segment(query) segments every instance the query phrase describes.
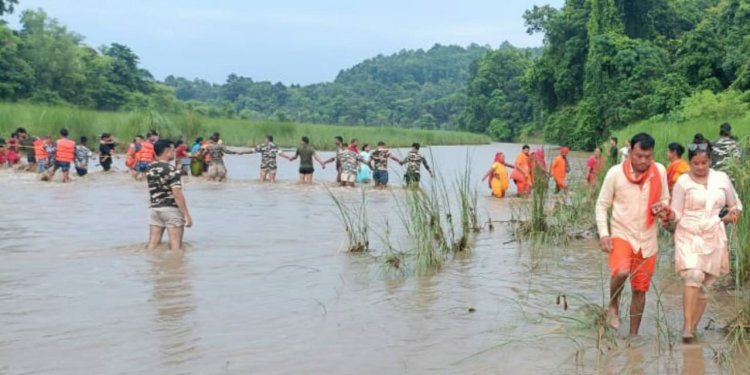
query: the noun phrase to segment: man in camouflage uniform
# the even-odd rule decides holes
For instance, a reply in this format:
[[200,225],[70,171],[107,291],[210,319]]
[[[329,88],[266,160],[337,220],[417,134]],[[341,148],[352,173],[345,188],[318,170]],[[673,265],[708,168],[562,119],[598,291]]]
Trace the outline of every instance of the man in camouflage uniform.
[[168,140],[158,140],[154,146],[156,160],[150,165],[146,175],[149,189],[150,201],[149,217],[150,231],[147,248],[152,251],[159,245],[166,229],[168,234],[171,250],[181,250],[185,227],[191,227],[193,222],[188,210],[185,198],[182,191],[181,176],[171,162],[174,158],[174,144]]
[[385,189],[387,186],[389,178],[388,171],[388,160],[390,159],[398,163],[402,163],[399,159],[392,155],[384,142],[380,141],[378,144],[377,149],[371,153],[371,157],[370,168],[374,171],[373,176],[373,181],[374,179],[376,189]]
[[225,147],[216,136],[212,136],[208,142],[207,150],[210,156],[208,171],[208,180],[217,180],[221,182],[226,179],[227,171],[223,158],[224,154],[242,154],[231,150]]
[[337,176],[336,181],[337,183],[341,183],[342,166],[341,167],[339,156],[346,148],[344,145],[343,137],[337,136],[333,139],[335,139],[336,151],[335,155],[326,161],[323,165],[330,163],[335,161],[336,163]]
[[282,154],[278,146],[273,141],[273,135],[267,135],[265,144],[256,146],[253,150],[247,153],[261,153],[260,182],[262,183],[267,181],[273,183],[275,182],[277,168],[277,156],[281,154],[285,158],[290,159],[287,156]]
[[342,143],[343,148],[337,155],[338,164],[341,165],[340,184],[344,186],[354,187],[359,166],[359,162],[364,162],[363,158],[351,148],[347,147],[346,143]]
[[421,175],[421,167],[424,166],[429,173],[431,177],[435,177],[425,158],[419,153],[420,145],[419,143],[412,143],[412,150],[407,155],[401,163],[402,165],[406,164],[406,172],[404,177],[407,187],[419,186]]
[[732,129],[730,123],[723,123],[720,128],[720,138],[712,143],[712,153],[711,157],[713,169],[726,172],[726,168],[728,164],[729,159],[738,159],[740,155],[739,143],[731,134]]

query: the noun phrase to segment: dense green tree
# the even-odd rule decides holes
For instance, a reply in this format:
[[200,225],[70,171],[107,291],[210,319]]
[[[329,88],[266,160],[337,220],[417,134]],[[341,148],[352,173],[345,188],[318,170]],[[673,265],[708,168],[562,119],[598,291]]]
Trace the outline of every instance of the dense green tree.
[[5,99],[13,99],[29,95],[34,78],[31,66],[20,56],[19,48],[22,40],[18,37],[8,28],[4,24],[0,23],[0,98]]
[[473,64],[470,71],[471,77],[468,88],[468,99],[465,110],[459,120],[460,129],[483,133],[487,132],[494,120],[500,120],[508,129],[502,132],[496,129],[498,122],[492,132],[495,136],[504,135],[499,140],[508,141],[515,137],[522,126],[532,120],[532,109],[528,97],[522,89],[522,83],[525,69],[531,64],[531,58],[528,52],[507,46],[494,51],[488,51],[483,58]]
[[18,0],[0,0],[0,16],[4,16],[2,15],[7,14],[13,13],[14,9],[14,6],[18,4]]

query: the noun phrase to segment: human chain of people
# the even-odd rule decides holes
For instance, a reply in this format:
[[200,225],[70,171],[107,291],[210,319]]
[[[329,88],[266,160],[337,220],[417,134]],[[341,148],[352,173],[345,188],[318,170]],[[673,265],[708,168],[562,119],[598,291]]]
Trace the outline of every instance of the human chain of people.
[[[381,140],[373,151],[368,143],[359,148],[357,139],[353,139],[347,144],[340,135],[334,138],[336,151],[334,156],[324,161],[311,145],[309,137],[303,136],[293,155],[287,154],[276,145],[272,135],[267,135],[265,142],[246,151],[235,151],[224,145],[220,133],[216,132],[206,139],[198,137],[190,148],[181,140],[175,143],[175,166],[181,175],[204,176],[210,181],[224,181],[227,177],[227,168],[223,157],[227,154],[242,155],[259,154],[261,158],[259,182],[275,183],[279,157],[292,161],[299,159],[299,184],[313,184],[314,160],[324,169],[333,162],[337,172],[336,182],[343,186],[353,187],[357,184],[373,182],[376,189],[385,189],[389,182],[389,160],[406,167],[404,178],[407,186],[419,185],[422,167],[432,176],[432,171],[426,159],[420,152],[420,143],[414,143],[406,156],[401,160]],[[71,168],[75,169],[77,176],[82,177],[88,174],[89,164],[94,154],[88,147],[88,137],[81,136],[78,143],[72,140],[67,129],[60,130],[58,139],[53,141],[52,136],[33,137],[23,128],[18,128],[7,142],[0,138],[0,165],[41,174],[41,181],[51,181],[58,170],[62,172],[62,182],[69,182]],[[125,155],[125,166],[135,180],[142,180],[157,157],[154,146],[161,138],[156,130],[150,130],[146,136],[136,135],[128,146]],[[111,133],[103,133],[100,137],[98,156],[99,165],[105,173],[112,171],[117,142]],[[21,154],[26,155],[26,164],[22,163]]]

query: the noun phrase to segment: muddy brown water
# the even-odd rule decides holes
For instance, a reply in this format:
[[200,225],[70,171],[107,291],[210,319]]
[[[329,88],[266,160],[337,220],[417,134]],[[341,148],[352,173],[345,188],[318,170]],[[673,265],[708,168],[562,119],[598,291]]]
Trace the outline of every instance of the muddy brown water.
[[[682,314],[679,283],[672,274],[670,254],[662,254],[642,326],[643,337],[631,342],[619,339],[597,354],[594,330],[585,328],[584,305],[603,303],[606,273],[604,258],[592,241],[575,242],[566,248],[551,246],[536,248],[510,241],[510,229],[501,223],[476,235],[471,252],[450,258],[436,275],[420,277],[389,272],[383,265],[381,240],[373,239],[374,254],[355,255],[344,252],[344,231],[328,192],[335,174],[331,168],[317,171],[314,187],[296,186],[296,165],[280,159],[279,183],[273,186],[257,184],[258,156],[228,156],[229,181],[220,185],[189,177],[184,189],[196,225],[186,232],[187,251],[143,251],[147,230],[147,191],[145,183],[130,180],[118,159],[118,173],[103,174],[92,164],[92,175],[69,184],[38,182],[34,175],[2,170],[0,178],[0,374],[273,374],[306,373],[348,374],[419,373],[720,373],[727,370],[713,359],[715,351],[724,348],[721,331],[709,328],[698,345],[675,344],[671,350],[658,323],[666,323],[674,336],[680,332]],[[517,199],[493,200],[481,179],[496,151],[504,151],[510,163],[520,146],[496,144],[476,147],[433,147],[430,151],[437,167],[449,182],[464,168],[469,154],[471,171],[479,189],[483,219],[509,220]],[[372,232],[382,234],[386,217],[394,230],[396,247],[408,248],[409,241],[400,230],[395,199],[401,192],[400,166],[391,173],[392,192],[367,191]],[[732,298],[718,292],[702,325],[712,318],[722,325],[722,307],[731,304]],[[334,193],[356,201],[360,190],[333,189]],[[556,304],[556,296],[566,293],[569,309]]]

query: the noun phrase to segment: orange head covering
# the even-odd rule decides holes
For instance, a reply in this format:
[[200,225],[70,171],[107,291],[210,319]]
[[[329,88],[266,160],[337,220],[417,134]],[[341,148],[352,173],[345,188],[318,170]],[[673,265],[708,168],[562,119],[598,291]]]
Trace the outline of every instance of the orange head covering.
[[538,148],[535,152],[535,156],[537,160],[541,160],[539,161],[545,160],[544,153],[543,149],[542,148]]
[[494,161],[499,163],[504,164],[505,162],[505,157],[504,153],[500,152],[499,152],[497,153],[496,153]]

